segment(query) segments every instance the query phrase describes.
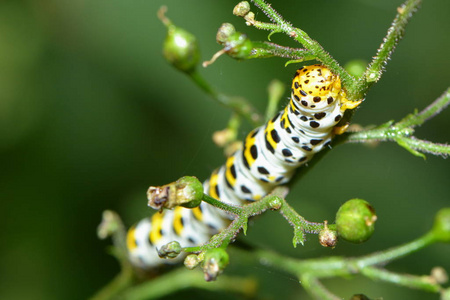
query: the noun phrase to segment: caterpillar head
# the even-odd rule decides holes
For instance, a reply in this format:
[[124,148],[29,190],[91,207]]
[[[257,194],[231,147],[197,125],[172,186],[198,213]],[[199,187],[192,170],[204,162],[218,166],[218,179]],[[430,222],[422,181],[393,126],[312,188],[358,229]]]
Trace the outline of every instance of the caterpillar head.
[[332,104],[340,95],[341,89],[341,83],[340,78],[332,73],[329,69],[322,65],[316,64],[317,65],[305,66],[297,70],[292,85],[292,98],[296,100],[301,106],[307,110],[320,110],[327,106]]

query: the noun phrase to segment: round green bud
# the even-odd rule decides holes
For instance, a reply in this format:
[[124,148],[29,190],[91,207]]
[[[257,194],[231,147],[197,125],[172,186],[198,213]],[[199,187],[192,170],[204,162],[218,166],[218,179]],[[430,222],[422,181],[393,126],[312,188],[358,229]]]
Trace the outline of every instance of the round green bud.
[[246,16],[250,10],[250,6],[249,2],[245,1],[243,1],[241,2],[235,6],[233,10],[233,14],[237,16],[242,17]]
[[273,196],[270,200],[269,203],[271,209],[274,210],[278,210],[282,207],[283,201],[282,202],[281,198]]
[[432,231],[437,239],[439,241],[449,243],[450,241],[450,208],[443,208],[436,214]]
[[199,49],[198,44],[194,35],[181,28],[177,27],[174,25],[168,25],[168,33],[164,42],[163,49],[163,54],[167,61],[171,63],[174,67],[183,72],[190,73],[194,71],[199,61],[200,57],[200,53]]
[[216,249],[207,250],[204,255],[204,259],[202,267],[204,274],[205,281],[212,281],[216,280],[218,276],[229,263],[229,257],[227,253],[224,249],[220,248],[214,248]]
[[318,238],[319,236],[319,242],[322,246],[327,247],[334,248],[336,245],[338,241],[338,237],[337,232],[336,230],[332,230],[327,227],[329,226],[325,226],[319,233]]
[[366,201],[361,199],[351,199],[344,203],[339,209],[336,216],[336,221],[337,231],[340,237],[350,242],[357,243],[361,243],[369,239],[372,235],[374,231],[374,224],[377,219],[374,208]]
[[159,249],[157,249],[157,254],[158,252],[159,257],[167,259],[171,259],[175,258],[181,253],[182,249],[181,245],[177,241],[173,241],[164,245]]
[[185,176],[176,181],[177,199],[177,204],[187,208],[193,208],[199,206],[202,201],[203,195],[203,186],[201,182],[197,178],[193,176]]
[[191,254],[187,256],[184,261],[184,265],[187,266],[185,267],[191,270],[198,266],[201,261],[197,254]]
[[246,59],[252,54],[253,44],[251,40],[247,38],[248,37],[244,34],[239,32],[236,32],[230,36],[228,40],[225,44],[226,53],[230,56],[237,59]]
[[223,44],[227,42],[231,35],[232,35],[236,32],[234,27],[232,24],[228,23],[223,23],[219,29],[218,30],[216,36],[216,40],[219,44]]
[[365,71],[367,66],[367,62],[363,60],[355,59],[357,60],[352,60],[345,64],[344,68],[349,74],[357,78],[358,78],[363,75]]

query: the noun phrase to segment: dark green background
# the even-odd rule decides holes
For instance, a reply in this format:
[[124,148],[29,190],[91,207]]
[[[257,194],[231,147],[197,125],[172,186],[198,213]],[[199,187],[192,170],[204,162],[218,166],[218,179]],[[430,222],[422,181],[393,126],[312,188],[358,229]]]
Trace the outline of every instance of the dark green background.
[[[185,77],[166,63],[160,53],[166,30],[156,17],[156,10],[163,4],[169,7],[168,17],[198,37],[204,60],[221,48],[215,42],[216,29],[224,22],[231,22],[254,39],[264,40],[268,34],[245,26],[243,21],[230,13],[236,1],[114,0],[76,1],[71,0],[1,1],[0,6],[0,194],[1,200],[0,299],[85,299],[110,280],[119,271],[116,261],[104,252],[110,241],[97,240],[96,229],[104,209],[117,210],[128,226],[152,212],[147,208],[145,193],[148,186],[170,182],[183,175],[195,175],[203,179],[224,160],[220,150],[214,147],[210,135],[225,126],[230,113],[207,97]],[[277,213],[269,213],[255,220],[249,230],[246,240],[297,257],[364,254],[408,241],[426,232],[437,209],[449,205],[450,161],[428,155],[426,160],[415,157],[393,143],[384,143],[373,149],[362,145],[344,145],[329,153],[294,189],[288,199],[299,212],[310,220],[332,220],[340,204],[350,198],[361,197],[374,204],[379,218],[375,234],[365,245],[353,245],[343,242],[335,250],[321,249],[312,235],[306,247],[291,248],[292,230]],[[370,92],[353,121],[364,126],[401,118],[415,109],[421,109],[443,93],[449,84],[449,22],[450,0],[426,1],[408,26],[406,35],[393,56],[382,79]],[[350,0],[338,1],[273,1],[273,5],[284,17],[316,39],[342,64],[353,59],[369,59],[374,55],[401,1]],[[271,79],[277,78],[289,85],[296,66],[284,67],[285,59],[272,59],[238,62],[223,56],[214,65],[200,71],[216,87],[225,93],[245,96],[261,110],[266,106],[266,88]],[[262,283],[258,298],[269,299],[281,298],[300,299],[304,292],[293,277],[246,260],[242,254],[232,252],[230,273],[242,273],[261,277]],[[357,277],[353,280],[335,279],[325,283],[345,299],[357,292],[387,299],[438,299],[438,296],[391,286]],[[450,270],[450,245],[436,245],[392,264],[390,269],[424,275],[434,266],[441,265]],[[450,111],[446,110],[417,130],[417,137],[443,143],[450,141]],[[293,42],[280,34],[272,36],[273,42],[294,46]],[[212,293],[188,291],[200,299],[212,297]],[[258,19],[265,16],[253,7]],[[243,126],[242,135],[251,128]]]

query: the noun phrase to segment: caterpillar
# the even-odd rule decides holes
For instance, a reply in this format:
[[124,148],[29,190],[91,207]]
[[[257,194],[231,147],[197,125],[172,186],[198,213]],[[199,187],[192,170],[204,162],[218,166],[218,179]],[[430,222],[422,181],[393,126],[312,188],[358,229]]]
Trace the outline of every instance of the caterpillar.
[[[296,169],[308,162],[315,154],[329,145],[334,134],[344,132],[346,127],[336,127],[346,110],[356,108],[362,101],[353,102],[347,99],[339,77],[331,72],[327,67],[318,64],[299,68],[293,78],[289,104],[264,125],[251,131],[244,140],[243,147],[228,157],[224,165],[215,170],[203,185],[204,192],[221,201],[240,206],[247,201],[258,201],[277,186],[287,183],[293,175]],[[174,240],[178,241],[183,247],[195,246],[206,242],[212,236],[230,223],[230,215],[203,202],[198,207],[191,209],[180,207],[155,214],[151,217],[142,220],[130,228],[127,234],[127,246],[131,263],[140,268],[151,268],[165,263],[176,262],[177,260],[164,260],[158,257],[156,249]]]

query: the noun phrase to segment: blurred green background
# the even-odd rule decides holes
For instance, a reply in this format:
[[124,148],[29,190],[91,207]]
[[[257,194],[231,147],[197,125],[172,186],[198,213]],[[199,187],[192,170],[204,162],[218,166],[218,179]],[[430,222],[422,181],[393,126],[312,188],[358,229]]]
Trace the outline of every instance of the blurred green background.
[[[167,5],[169,18],[198,37],[204,61],[221,48],[215,43],[215,32],[222,22],[230,22],[253,39],[264,40],[268,34],[245,26],[243,21],[230,13],[237,1],[115,0],[52,0],[30,1],[1,1],[0,6],[0,193],[1,200],[0,299],[85,299],[110,280],[119,270],[118,263],[104,251],[111,242],[97,240],[96,229],[105,208],[118,211],[128,226],[151,213],[146,204],[146,190],[149,185],[164,184],[185,175],[194,175],[203,179],[224,160],[222,152],[213,145],[210,134],[225,127],[230,112],[212,101],[185,77],[166,63],[160,53],[166,29],[155,16],[160,5]],[[286,222],[275,212],[257,218],[248,232],[247,241],[297,257],[364,254],[408,241],[427,231],[437,210],[450,204],[450,161],[428,155],[426,160],[415,157],[392,143],[383,143],[374,148],[357,145],[344,145],[331,152],[297,185],[289,196],[290,203],[309,220],[332,220],[340,204],[349,198],[360,197],[374,204],[379,218],[375,234],[365,245],[353,245],[343,242],[334,250],[322,249],[311,235],[306,247],[291,248],[292,233]],[[449,85],[449,0],[426,1],[408,26],[406,35],[393,56],[382,79],[370,92],[353,121],[362,125],[375,124],[402,117],[416,109],[422,109],[444,92]],[[342,64],[354,59],[370,59],[375,53],[401,2],[388,0],[352,0],[344,1],[304,0],[300,1],[274,1],[273,5],[284,17],[316,39]],[[277,78],[288,85],[297,66],[284,67],[285,60],[279,58],[239,62],[223,56],[214,65],[200,71],[216,87],[225,93],[245,96],[261,110],[265,108],[267,96],[266,88],[271,79]],[[297,299],[305,295],[295,278],[260,265],[237,253],[228,272],[258,276],[262,282],[258,299]],[[350,281],[339,279],[326,281],[327,286],[346,299],[354,292],[387,299],[438,299],[438,296],[357,278]],[[437,264],[450,270],[450,245],[436,245],[389,265],[395,271],[426,274]],[[450,141],[450,113],[448,109],[417,130],[417,137],[443,143]],[[190,291],[175,295],[203,299],[212,298],[211,292]],[[271,37],[273,42],[295,45],[279,33]],[[258,19],[265,16],[253,7]],[[242,135],[251,127],[243,126]]]

